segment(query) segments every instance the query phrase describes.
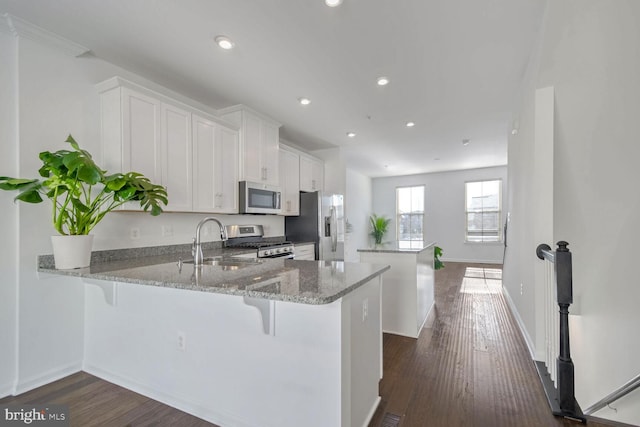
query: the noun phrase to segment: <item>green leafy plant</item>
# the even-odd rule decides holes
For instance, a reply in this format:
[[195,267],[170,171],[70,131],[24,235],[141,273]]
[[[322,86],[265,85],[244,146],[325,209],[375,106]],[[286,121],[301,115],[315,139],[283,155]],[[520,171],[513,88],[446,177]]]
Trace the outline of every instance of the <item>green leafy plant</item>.
[[389,224],[391,220],[382,216],[378,216],[374,213],[370,218],[372,228],[371,235],[374,236],[375,242],[376,244],[380,244],[384,235],[387,231]]
[[441,247],[435,246],[434,249],[434,270],[438,270],[445,267],[445,265],[440,259],[441,255],[442,257],[443,251]]
[[60,235],[86,235],[100,222],[107,213],[130,201],[139,201],[142,208],[155,216],[162,212],[161,204],[166,205],[168,201],[166,189],[162,186],[151,183],[149,179],[139,173],[135,172],[109,174],[96,165],[89,152],[80,148],[77,143],[70,134],[65,142],[70,143],[72,150],[46,151],[40,153],[39,157],[43,164],[38,173],[44,179],[25,179],[0,176],[0,189],[20,191],[15,200],[31,203],[39,203],[43,201],[43,197],[51,200],[53,226]]

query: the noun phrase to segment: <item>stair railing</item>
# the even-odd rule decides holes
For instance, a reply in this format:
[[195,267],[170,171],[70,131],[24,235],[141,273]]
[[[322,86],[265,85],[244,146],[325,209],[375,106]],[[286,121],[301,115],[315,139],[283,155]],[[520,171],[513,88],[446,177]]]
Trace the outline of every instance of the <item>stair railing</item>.
[[591,415],[607,406],[630,393],[640,387],[640,374],[635,377],[620,387],[597,402],[590,406],[584,410],[584,414]]
[[[567,241],[559,241],[557,251],[552,251],[550,246],[546,244],[540,244],[536,249],[536,255],[541,260],[546,261],[548,273],[545,277],[545,327],[547,345],[545,361],[536,361],[536,367],[544,388],[551,410],[554,415],[585,422],[587,422],[575,398],[574,367],[570,353],[569,321],[568,323],[569,307],[573,303],[572,290],[572,260]],[[556,303],[559,309],[556,313],[555,307]]]

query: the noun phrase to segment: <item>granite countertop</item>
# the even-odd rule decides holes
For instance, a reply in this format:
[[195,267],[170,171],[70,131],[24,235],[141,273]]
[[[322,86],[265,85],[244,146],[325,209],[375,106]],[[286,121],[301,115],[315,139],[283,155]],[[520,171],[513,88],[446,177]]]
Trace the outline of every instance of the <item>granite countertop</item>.
[[367,248],[358,249],[358,252],[370,252],[393,253],[399,253],[416,254],[421,252],[435,245],[435,242],[427,243],[423,243],[422,246],[415,248],[405,248],[400,246],[398,241],[393,241],[391,242],[384,242],[380,244],[376,244]]
[[[49,256],[40,257],[38,271],[44,273],[73,276],[96,280],[133,283],[137,284],[235,295],[308,304],[326,304],[337,300],[390,268],[388,265],[380,265],[334,261],[306,261],[279,258],[271,259],[261,259],[237,269],[211,265],[206,265],[197,268],[190,264],[179,265],[178,259],[191,260],[190,254],[177,251],[143,252],[146,256],[135,256],[140,250],[125,249],[120,251],[107,251],[114,256],[100,257],[93,253],[91,267],[72,270],[56,270]],[[228,258],[247,251],[242,251],[219,248],[210,248],[204,251],[204,257],[219,256]],[[132,251],[123,259],[121,251]]]

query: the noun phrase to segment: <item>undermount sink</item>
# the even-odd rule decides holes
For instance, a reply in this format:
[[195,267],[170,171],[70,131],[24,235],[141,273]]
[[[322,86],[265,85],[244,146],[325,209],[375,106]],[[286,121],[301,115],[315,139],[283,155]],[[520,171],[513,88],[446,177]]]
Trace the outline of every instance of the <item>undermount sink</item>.
[[[208,265],[221,267],[224,269],[236,269],[249,266],[254,266],[260,264],[260,261],[256,259],[239,258],[235,258],[223,257],[220,256],[216,257],[207,257],[202,260],[202,265]],[[181,264],[194,264],[193,258],[188,260],[181,260]]]

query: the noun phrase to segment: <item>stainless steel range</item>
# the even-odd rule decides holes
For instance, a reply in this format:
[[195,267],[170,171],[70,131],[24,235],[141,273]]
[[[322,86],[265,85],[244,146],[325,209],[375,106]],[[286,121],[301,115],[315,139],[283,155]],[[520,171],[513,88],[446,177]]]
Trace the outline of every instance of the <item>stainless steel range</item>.
[[264,231],[262,225],[230,225],[225,227],[228,239],[225,243],[225,247],[238,248],[247,248],[256,249],[256,254],[258,258],[294,258],[294,246],[291,242],[276,238],[264,238]]

